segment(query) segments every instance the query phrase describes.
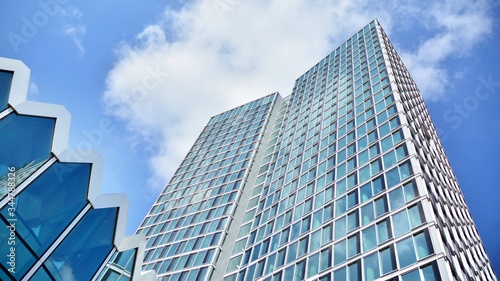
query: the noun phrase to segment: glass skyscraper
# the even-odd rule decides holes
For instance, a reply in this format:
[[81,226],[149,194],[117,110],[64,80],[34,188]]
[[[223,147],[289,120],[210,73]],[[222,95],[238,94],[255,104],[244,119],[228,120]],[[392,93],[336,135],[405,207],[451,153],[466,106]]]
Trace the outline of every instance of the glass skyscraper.
[[276,93],[215,116],[208,123],[137,231],[148,237],[143,270],[156,270],[160,280],[171,281],[186,280],[263,281],[292,280],[389,280],[393,281],[497,280],[466,205],[462,194],[418,89],[378,22],[374,20],[296,80],[292,93],[284,99]]

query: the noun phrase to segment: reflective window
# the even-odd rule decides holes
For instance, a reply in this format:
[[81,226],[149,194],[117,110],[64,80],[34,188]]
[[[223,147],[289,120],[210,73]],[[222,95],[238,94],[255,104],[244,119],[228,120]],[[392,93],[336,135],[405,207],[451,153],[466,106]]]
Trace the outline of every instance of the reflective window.
[[330,267],[331,266],[332,258],[331,247],[330,247],[326,249],[322,251],[321,250],[320,259],[321,259],[320,264],[320,271],[322,271]]
[[387,219],[381,222],[377,223],[377,231],[378,243],[380,244],[386,241],[391,237],[390,232],[390,225],[389,227],[390,221]]
[[424,278],[425,281],[441,281],[441,279],[437,265],[434,261],[432,264],[425,266],[424,266],[421,268]]
[[347,280],[347,275],[346,268],[344,267],[334,272],[334,276],[333,280]]
[[368,281],[372,281],[380,277],[379,267],[378,254],[379,253],[375,253],[366,257],[364,260],[364,268],[365,280]]
[[347,215],[347,232],[349,232],[353,230],[359,226],[359,221],[358,210],[356,210]]
[[389,193],[391,209],[394,210],[404,205],[405,203],[403,192],[403,189],[401,188],[397,188]]
[[347,243],[348,241],[348,258],[350,258],[360,253],[359,236],[359,234],[357,234],[353,236],[348,238]]
[[346,240],[341,241],[341,242],[334,245],[334,265],[337,265],[345,261],[346,259]]
[[398,213],[393,216],[393,225],[394,233],[395,237],[398,237],[409,231],[410,231],[410,226],[408,217],[407,213],[407,209],[403,211]]
[[82,219],[55,250],[44,264],[53,277],[58,280],[70,280],[76,276],[82,280],[90,280],[99,268],[112,249],[117,216],[118,208],[107,208],[103,209],[90,209]]
[[13,72],[5,71],[0,70],[0,111],[2,111],[7,108],[12,79],[13,77]]
[[[10,226],[10,223],[6,225],[4,219],[2,219],[0,225],[0,241],[2,241],[0,244],[0,252],[3,255],[0,257],[1,265],[6,267],[7,269],[14,267],[15,274],[12,275],[16,278],[5,278],[5,280],[21,280],[21,278],[35,263],[39,257],[34,257],[32,253],[28,248],[19,235],[14,236],[16,241],[14,254],[15,258],[15,264],[9,264],[10,260],[9,255],[12,253],[10,249],[13,245],[9,245],[8,243],[11,234],[9,226]],[[2,271],[0,268],[0,272]],[[17,227],[17,221],[16,224]]]
[[[90,175],[90,164],[77,164],[56,162],[46,171],[36,179],[17,196],[17,207],[15,215],[17,221],[16,230],[29,245],[34,252],[41,256],[43,253],[77,215],[87,203],[87,198],[88,186]],[[2,209],[1,213],[5,218],[9,217],[8,205]]]
[[361,208],[362,216],[362,225],[365,225],[369,223],[374,220],[375,216],[373,208],[373,203],[369,202],[371,203],[369,203]]
[[371,198],[372,196],[372,190],[371,183],[368,183],[360,187],[360,193],[361,203],[365,202]]
[[414,206],[408,209],[408,212],[410,220],[410,224],[412,228],[414,228],[420,225],[424,222],[424,216],[419,204]]
[[377,245],[376,231],[375,226],[373,226],[363,230],[363,250],[366,251],[367,251],[373,248]]
[[311,236],[310,251],[314,251],[320,247],[321,245],[321,230],[319,230],[311,234]]
[[[52,155],[50,155],[55,123],[55,119],[51,118],[36,117],[20,115],[13,113],[0,120],[0,154],[0,176],[7,174],[9,166],[15,168],[16,172],[16,179],[17,185],[26,178],[46,160]],[[4,192],[0,191],[0,195],[5,196]]]
[[423,232],[414,236],[416,247],[416,248],[418,259],[420,259],[424,258],[433,253],[433,250],[431,242],[429,236],[427,232]]
[[396,262],[394,254],[394,251],[392,247],[389,247],[379,252],[381,265],[382,275],[388,273],[397,268]]
[[413,237],[410,237],[406,239],[401,241],[396,244],[397,248],[398,257],[399,263],[400,268],[403,268],[407,266],[416,262],[417,258],[415,252],[413,240]]
[[387,203],[385,195],[380,198],[376,200],[375,201],[376,218],[382,215],[388,211]]
[[311,277],[317,274],[318,273],[319,257],[319,253],[318,253],[311,256],[308,261],[307,278]]
[[412,271],[403,275],[402,276],[402,281],[419,281],[421,280],[420,275],[418,270],[413,270],[415,271]]
[[345,216],[335,222],[335,239],[339,238],[345,235],[346,233],[346,218]]
[[396,167],[386,173],[386,179],[388,188],[390,188],[400,182],[400,176],[398,168]]

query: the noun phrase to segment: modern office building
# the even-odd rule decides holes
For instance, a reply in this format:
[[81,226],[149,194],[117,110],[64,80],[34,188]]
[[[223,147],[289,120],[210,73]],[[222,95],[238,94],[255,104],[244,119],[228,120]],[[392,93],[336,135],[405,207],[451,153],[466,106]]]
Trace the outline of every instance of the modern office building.
[[161,280],[170,281],[186,280],[263,281],[292,280],[386,280],[397,281],[497,280],[449,163],[418,89],[378,22],[374,20],[296,80],[292,93],[284,99],[276,93],[212,117],[137,231],[148,238],[143,269],[156,271]]
[[78,151],[67,147],[69,134],[70,116],[63,106],[26,101],[30,70],[18,60],[0,58],[0,280],[60,280],[64,281],[81,280],[155,280],[154,272],[141,272],[141,263],[146,242],[143,236],[124,237],[128,202],[122,194],[100,194],[102,161],[97,153],[90,151]]

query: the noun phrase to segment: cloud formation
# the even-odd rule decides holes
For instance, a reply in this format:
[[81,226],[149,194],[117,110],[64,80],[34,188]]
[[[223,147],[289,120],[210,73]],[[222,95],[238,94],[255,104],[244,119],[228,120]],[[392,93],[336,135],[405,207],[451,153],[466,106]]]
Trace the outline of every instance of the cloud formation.
[[[429,35],[422,39],[416,50],[400,50],[400,54],[405,64],[416,81],[424,97],[435,100],[446,96],[446,88],[450,86],[450,72],[455,72],[451,69],[447,69],[444,62],[449,59],[467,56],[471,50],[492,33],[493,25],[493,19],[488,13],[489,7],[487,1],[473,1],[462,0],[458,1],[434,1],[420,9],[413,7],[406,7],[406,11],[414,18],[418,18]],[[455,74],[460,76],[460,71],[451,74],[451,80]]]
[[492,19],[487,13],[486,1],[445,1],[441,3],[410,1],[405,7],[393,2],[378,4],[368,1],[311,1],[301,0],[279,1],[244,1],[214,0],[188,2],[179,10],[166,9],[161,20],[148,26],[131,42],[122,42],[116,51],[116,63],[108,74],[103,99],[110,113],[128,124],[136,142],[147,145],[153,151],[150,163],[155,179],[163,183],[168,179],[193,143],[196,137],[211,116],[276,91],[283,96],[290,94],[295,79],[375,17],[379,19],[389,36],[394,28],[403,28],[410,32],[415,28],[424,29],[425,33],[414,50],[400,50],[407,65],[426,97],[441,97],[450,78],[443,62],[452,57],[465,56],[486,35],[490,33]]
[[64,8],[60,8],[59,12],[64,21],[64,24],[62,29],[62,33],[70,38],[74,43],[79,53],[82,57],[85,53],[85,49],[83,43],[83,38],[86,32],[86,26],[82,20],[83,15],[77,7],[73,6],[71,6]]

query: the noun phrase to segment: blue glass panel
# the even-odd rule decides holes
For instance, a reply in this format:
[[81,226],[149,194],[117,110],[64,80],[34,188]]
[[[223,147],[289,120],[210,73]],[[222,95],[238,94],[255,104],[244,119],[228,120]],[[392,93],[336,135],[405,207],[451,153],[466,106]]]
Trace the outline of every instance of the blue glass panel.
[[6,218],[12,217],[17,219],[16,226],[16,230],[19,234],[27,243],[35,253],[41,256],[43,253],[69,224],[83,208],[87,202],[87,193],[90,174],[90,164],[80,164],[62,163],[56,162],[46,171],[36,179],[24,190],[16,197],[16,209],[13,217],[7,205],[1,211],[1,215]]
[[399,261],[400,267],[401,268],[403,268],[417,261],[417,258],[415,252],[413,240],[413,237],[409,237],[409,238],[397,243],[397,253]]
[[352,264],[348,266],[349,274],[349,281],[362,281],[361,274],[360,262],[359,261],[357,262]]
[[[42,281],[51,280],[51,278],[47,271],[46,271],[43,267],[39,269],[31,279],[30,277],[30,281]],[[106,279],[104,280],[111,281],[112,281],[112,279]]]
[[381,251],[380,252],[380,258],[382,274],[383,275],[392,271],[396,269],[397,267],[395,258],[393,248],[387,248]]
[[399,172],[397,167],[396,167],[386,173],[386,177],[388,189],[400,182],[400,177]]
[[346,240],[343,240],[343,241],[334,245],[334,255],[333,253],[334,259],[334,265],[337,265],[345,261],[346,259],[346,251],[347,245]]
[[365,258],[364,263],[364,270],[365,280],[368,281],[372,281],[380,277],[379,266],[378,256],[377,253],[375,253]]
[[294,280],[293,269],[294,271],[294,266],[292,266],[285,269],[285,275],[284,280]]
[[420,281],[420,275],[418,270],[415,270],[403,275],[402,276],[402,281]]
[[435,262],[433,262],[433,263],[429,265],[422,268],[422,272],[424,276],[424,280],[427,281],[441,281],[441,278],[439,274],[439,271]]
[[[103,277],[97,280],[104,281],[116,281],[120,280],[120,276],[122,278],[126,278],[124,277],[126,276],[122,276],[118,273],[113,271],[114,270],[108,269]],[[125,280],[127,279],[123,279]]]
[[297,263],[295,272],[295,276],[294,280],[304,280],[305,270],[305,262],[304,260],[298,263]]
[[375,226],[373,226],[363,230],[363,250],[366,251],[367,251],[373,248],[377,245],[376,235],[376,231]]
[[334,272],[334,280],[347,280],[347,277],[346,268],[344,267]]
[[[0,264],[10,271],[15,278],[15,280],[20,280],[23,275],[31,268],[36,261],[36,259],[23,242],[20,236],[13,233],[11,229],[15,231],[18,222],[14,221],[8,222],[1,216],[0,225]],[[15,227],[12,227],[13,223]]]
[[331,266],[332,258],[331,248],[324,249],[326,250],[321,251],[321,257],[320,255],[321,260],[320,265],[320,271],[322,271]]
[[417,250],[417,253],[418,259],[422,259],[434,252],[433,251],[431,242],[427,232],[423,232],[421,233],[416,235],[415,238],[415,242]]
[[114,230],[116,223],[118,208],[108,208],[104,209],[91,209],[82,219],[56,249],[44,264],[52,276],[57,280],[71,280],[71,277],[78,277],[79,280],[91,280],[99,268],[111,251],[113,247]]
[[420,225],[424,222],[424,216],[419,205],[416,205],[407,210],[409,211],[410,223],[411,227],[414,228]]
[[[52,155],[50,154],[55,123],[55,119],[51,118],[24,116],[13,113],[0,120],[0,178],[9,172],[9,167],[15,168],[16,172],[16,182],[18,184],[27,177],[46,160]],[[5,192],[0,189],[0,199],[5,196]]]
[[308,262],[307,274],[307,278],[309,278],[316,275],[318,273],[319,257],[319,253],[315,254],[316,255],[311,256]]
[[406,210],[403,211],[398,213],[393,216],[393,220],[394,232],[395,237],[398,237],[409,231],[410,231],[410,225],[408,217],[407,212]]
[[13,76],[13,72],[4,71],[0,71],[0,111],[2,111],[7,108],[11,84]]
[[0,280],[9,281],[14,280],[13,278],[6,274],[8,273],[4,272],[7,270],[5,269],[4,269],[3,265],[0,265]]
[[117,253],[115,258],[114,258],[112,263],[117,265],[124,269],[130,273],[132,273],[133,266],[137,249],[135,248],[129,250]]

